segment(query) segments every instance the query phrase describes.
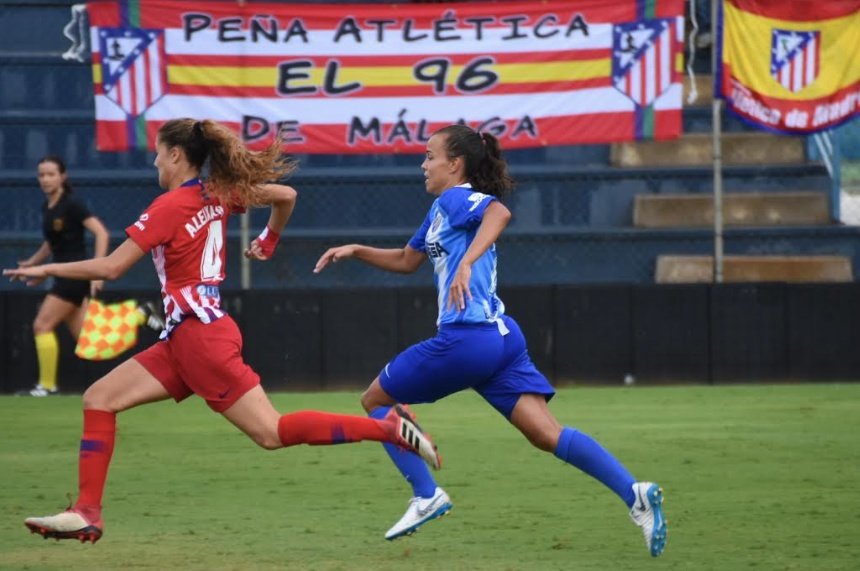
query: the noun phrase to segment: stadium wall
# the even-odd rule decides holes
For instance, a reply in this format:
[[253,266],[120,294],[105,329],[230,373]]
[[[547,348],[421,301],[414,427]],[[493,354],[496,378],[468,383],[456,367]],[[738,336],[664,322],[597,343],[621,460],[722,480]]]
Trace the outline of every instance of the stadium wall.
[[[510,314],[516,317],[525,332],[534,361],[555,384],[570,383],[620,385],[626,375],[633,375],[637,384],[860,380],[860,283],[837,284],[587,285],[508,287],[500,291]],[[436,295],[431,288],[392,288],[269,290],[224,293],[224,304],[244,331],[244,357],[260,374],[266,387],[273,390],[323,390],[364,387],[396,352],[435,333]],[[0,293],[0,371],[0,393],[31,386],[37,374],[31,324],[42,295],[34,292]],[[61,331],[60,384],[64,391],[79,392],[111,369],[117,362],[85,362],[74,357],[72,338]],[[110,292],[107,300],[154,298],[134,291]],[[142,329],[138,345],[128,356],[156,341],[155,333]]]

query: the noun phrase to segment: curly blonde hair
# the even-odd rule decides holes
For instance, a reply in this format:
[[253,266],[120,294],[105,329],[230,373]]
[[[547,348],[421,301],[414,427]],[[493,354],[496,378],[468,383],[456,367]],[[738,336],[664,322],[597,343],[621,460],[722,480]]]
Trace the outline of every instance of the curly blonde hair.
[[250,151],[236,134],[227,127],[213,120],[198,121],[188,118],[170,120],[163,124],[158,131],[158,140],[169,148],[182,147],[190,164],[200,170],[209,160],[209,174],[206,181],[207,190],[217,196],[224,205],[239,204],[245,207],[260,204],[257,196],[259,185],[284,179],[297,169],[298,162],[283,155],[279,136],[264,151]]

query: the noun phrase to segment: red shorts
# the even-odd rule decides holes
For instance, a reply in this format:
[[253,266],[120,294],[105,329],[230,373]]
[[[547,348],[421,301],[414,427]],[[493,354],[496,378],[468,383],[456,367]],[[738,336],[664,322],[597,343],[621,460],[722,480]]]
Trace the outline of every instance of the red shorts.
[[227,315],[211,323],[205,324],[190,316],[175,329],[167,340],[160,341],[133,357],[163,385],[172,398],[178,402],[195,393],[205,400],[211,409],[219,413],[225,411],[247,392],[260,383],[259,377],[244,361],[241,354],[242,344],[241,333],[233,320]]

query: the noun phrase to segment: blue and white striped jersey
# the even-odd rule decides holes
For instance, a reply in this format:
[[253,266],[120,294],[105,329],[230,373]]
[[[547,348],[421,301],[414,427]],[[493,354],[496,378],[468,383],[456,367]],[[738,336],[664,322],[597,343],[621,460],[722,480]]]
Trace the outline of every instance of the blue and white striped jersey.
[[450,286],[457,268],[473,240],[482,221],[484,212],[495,197],[473,190],[469,183],[451,188],[442,193],[433,203],[423,223],[407,244],[417,251],[426,253],[434,265],[434,278],[438,293],[438,312],[437,325],[459,323],[501,323],[499,318],[504,312],[504,304],[496,294],[497,280],[496,266],[497,262],[495,243],[473,264],[470,287],[472,301],[467,300],[465,311],[447,307]]

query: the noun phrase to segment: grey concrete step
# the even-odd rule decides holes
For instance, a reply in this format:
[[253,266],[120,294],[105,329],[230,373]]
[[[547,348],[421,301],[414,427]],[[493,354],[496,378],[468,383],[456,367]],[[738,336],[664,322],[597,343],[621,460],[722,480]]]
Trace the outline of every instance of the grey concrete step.
[[[723,282],[849,282],[853,281],[851,259],[845,256],[812,255],[808,256],[765,256],[752,255],[748,256],[724,256],[723,273]],[[713,281],[713,256],[659,255],[657,261],[655,279],[657,283],[708,283]]]
[[[696,166],[710,165],[713,161],[712,138],[709,133],[691,133],[671,141],[648,141],[617,143],[612,146],[610,154],[610,164],[617,167]],[[806,162],[806,157],[803,138],[779,136],[757,132],[723,133],[722,140],[722,160],[725,165],[794,164]]]
[[[817,225],[830,224],[829,197],[823,192],[757,192],[753,193],[726,193],[723,197],[723,223],[727,226],[764,226]],[[633,225],[640,228],[681,228],[712,227],[714,222],[714,211],[713,196],[709,194],[640,194],[634,198]]]

